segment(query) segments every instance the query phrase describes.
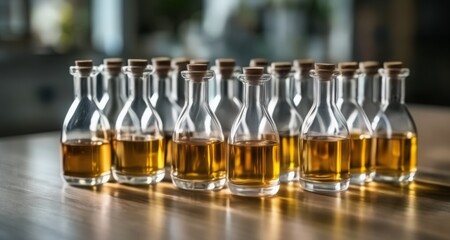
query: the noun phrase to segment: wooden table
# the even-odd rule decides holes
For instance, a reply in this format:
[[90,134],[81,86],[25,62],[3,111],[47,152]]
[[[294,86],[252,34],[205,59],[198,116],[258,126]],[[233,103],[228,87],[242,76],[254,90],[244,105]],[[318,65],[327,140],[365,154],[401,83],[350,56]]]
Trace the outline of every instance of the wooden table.
[[262,199],[254,199],[231,196],[228,190],[216,192],[189,192],[175,189],[169,181],[148,187],[133,187],[110,183],[96,189],[78,188],[65,185],[60,176],[60,158],[59,133],[48,133],[0,139],[0,239],[213,239],[408,239],[450,239],[450,110],[415,106],[412,111],[419,128],[419,174],[416,182],[404,187],[373,183],[361,187],[351,186],[349,191],[339,194],[316,194],[300,190],[297,184],[283,185],[277,197]]

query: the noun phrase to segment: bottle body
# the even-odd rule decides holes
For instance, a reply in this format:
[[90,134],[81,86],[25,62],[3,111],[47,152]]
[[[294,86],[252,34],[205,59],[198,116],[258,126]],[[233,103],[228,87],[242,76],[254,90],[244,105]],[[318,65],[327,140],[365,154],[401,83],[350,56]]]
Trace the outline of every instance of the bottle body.
[[89,186],[99,185],[106,182],[110,179],[111,157],[111,148],[109,136],[109,131],[110,127],[107,119],[94,101],[93,84],[93,79],[98,72],[96,68],[92,66],[92,61],[87,68],[81,64],[70,68],[71,74],[74,75],[75,99],[70,108],[65,118],[63,125],[61,138],[62,152],[62,175],[66,182],[72,185]]
[[265,83],[271,77],[263,72],[263,68],[244,68],[244,74],[239,77],[244,83],[244,99],[243,106],[236,120],[233,125],[230,136],[228,140],[229,146],[228,173],[227,177],[228,183],[231,193],[236,195],[258,197],[275,195],[279,189],[280,163],[280,141],[276,126],[267,110],[265,106]]
[[182,189],[191,190],[217,190],[223,188],[226,182],[226,166],[225,151],[226,147],[220,124],[216,117],[209,107],[208,96],[208,80],[213,76],[213,72],[206,70],[207,65],[201,65],[201,72],[190,70],[188,64],[188,71],[182,71],[183,76],[188,80],[188,99],[175,125],[173,136],[173,145],[172,150],[173,156],[171,177],[175,186]]
[[322,65],[316,64],[316,69],[312,71],[315,85],[315,99],[311,110],[307,116],[301,130],[302,146],[300,178],[300,184],[305,190],[323,192],[337,192],[347,190],[350,178],[350,142],[348,129],[344,118],[336,106],[332,89],[332,81],[335,77],[334,65],[327,64],[323,66],[329,69],[321,69]]
[[345,119],[350,135],[350,182],[353,184],[361,184],[372,181],[375,173],[374,164],[375,142],[373,139],[373,134],[370,123],[362,108],[357,102],[356,96],[357,90],[357,79],[354,71],[356,68],[353,70],[342,69],[342,74],[337,80],[337,106]]
[[417,170],[417,131],[413,119],[404,102],[404,82],[409,73],[409,69],[399,69],[396,71],[389,69],[382,69],[379,73],[382,75],[387,86],[383,95],[383,106],[376,116],[372,125],[374,132],[376,144],[375,159],[375,165],[376,171],[375,180],[378,181],[388,182],[401,184],[408,183],[413,181]]
[[280,139],[279,159],[280,157],[280,181],[285,183],[299,180],[299,175],[300,155],[301,149],[300,140],[300,132],[303,120],[296,110],[293,101],[292,91],[293,85],[293,79],[291,74],[284,74],[272,73],[273,89],[273,96],[268,106],[268,110],[277,128]]
[[[147,93],[148,89],[146,79],[152,70],[147,64],[146,60],[141,62],[132,60],[129,60],[129,66],[124,67],[124,72],[128,74],[129,97],[117,119],[115,127],[116,134],[113,144],[116,157],[113,167],[113,176],[119,183],[134,184],[147,184],[156,183],[162,180],[165,174],[164,167],[164,140],[162,124],[160,117],[150,104]],[[142,66],[136,66],[139,62]]]

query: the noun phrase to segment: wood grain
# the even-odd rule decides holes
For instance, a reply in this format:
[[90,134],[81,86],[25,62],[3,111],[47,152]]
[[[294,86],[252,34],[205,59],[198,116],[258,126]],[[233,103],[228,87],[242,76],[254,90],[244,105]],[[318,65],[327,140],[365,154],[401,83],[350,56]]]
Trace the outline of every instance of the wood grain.
[[190,192],[175,189],[169,181],[147,187],[135,187],[110,183],[98,188],[78,188],[65,185],[60,176],[60,156],[59,133],[48,133],[0,139],[0,239],[448,239],[450,235],[450,184],[449,180],[450,152],[450,110],[416,106],[411,109],[419,129],[419,173],[417,182],[404,187],[373,183],[361,187],[351,186],[348,192],[337,194],[316,194],[302,191],[297,184],[282,185],[280,192],[275,198],[255,199],[231,196],[228,190],[216,192]]

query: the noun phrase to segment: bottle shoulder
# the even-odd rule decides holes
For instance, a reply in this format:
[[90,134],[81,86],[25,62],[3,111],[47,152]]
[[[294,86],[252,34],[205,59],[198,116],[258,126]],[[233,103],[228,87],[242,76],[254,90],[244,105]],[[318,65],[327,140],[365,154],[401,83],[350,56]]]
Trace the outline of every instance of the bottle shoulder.
[[390,104],[384,106],[376,115],[372,124],[372,127],[375,133],[375,134],[394,133],[407,133],[405,132],[417,133],[417,129],[414,121],[406,105],[402,104]]
[[340,112],[336,106],[321,106],[317,107],[313,106],[313,107],[306,117],[302,126],[301,132],[302,136],[308,135],[310,136],[314,135],[327,136],[341,136],[348,137],[349,131],[345,119]]

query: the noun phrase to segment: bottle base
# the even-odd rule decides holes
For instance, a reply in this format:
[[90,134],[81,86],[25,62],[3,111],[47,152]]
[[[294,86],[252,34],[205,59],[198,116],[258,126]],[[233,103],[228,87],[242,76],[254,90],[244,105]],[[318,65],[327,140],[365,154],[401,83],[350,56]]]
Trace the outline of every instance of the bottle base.
[[354,173],[356,174],[351,173],[350,176],[350,183],[356,185],[360,185],[371,182],[373,181],[375,174],[375,172],[369,172],[365,173]]
[[77,186],[94,186],[101,185],[108,182],[110,180],[111,176],[110,172],[103,174],[98,177],[90,178],[84,178],[69,176],[65,175],[63,176],[65,181],[70,185]]
[[172,183],[178,188],[186,190],[203,191],[211,191],[223,189],[226,183],[226,179],[225,178],[217,180],[207,180],[203,181],[195,180],[188,180],[182,179],[175,177],[172,174]]
[[231,184],[233,183],[228,183],[228,187],[233,195],[243,196],[248,197],[267,197],[275,195],[279,191],[280,185],[278,184],[273,186],[263,187],[251,187],[239,185]]
[[163,170],[157,171],[155,174],[147,176],[133,176],[121,174],[119,171],[114,170],[112,171],[114,179],[119,183],[134,185],[143,185],[154,184],[159,182],[163,179],[165,175],[165,171]]
[[279,179],[281,183],[285,183],[297,181],[299,180],[299,172],[297,171],[289,171],[287,172],[282,172]]
[[347,190],[349,186],[350,180],[346,180],[337,182],[323,182],[313,181],[299,178],[301,179],[299,181],[302,188],[308,191],[315,192],[340,192],[345,191]]
[[380,173],[376,172],[375,174],[374,181],[380,182],[384,182],[398,184],[407,184],[413,182],[416,174],[416,172],[414,172],[403,174],[390,174]]

